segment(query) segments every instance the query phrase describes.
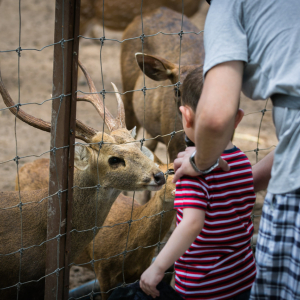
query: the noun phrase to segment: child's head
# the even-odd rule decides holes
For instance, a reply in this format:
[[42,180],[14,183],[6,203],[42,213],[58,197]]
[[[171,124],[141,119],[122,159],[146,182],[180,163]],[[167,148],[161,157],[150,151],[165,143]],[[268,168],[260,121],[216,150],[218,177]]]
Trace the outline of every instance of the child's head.
[[197,67],[187,75],[183,83],[182,88],[182,97],[181,102],[182,106],[189,106],[193,111],[195,114],[197,107],[197,105],[201,95],[203,86],[203,68],[201,67]]
[[[193,142],[195,142],[194,134],[195,126],[195,115],[202,91],[203,85],[203,70],[202,66],[196,68],[191,72],[187,75],[182,85],[182,92],[181,105],[179,108],[182,115],[182,121],[186,136]],[[236,117],[235,122],[235,129],[243,117],[244,111],[238,108]]]

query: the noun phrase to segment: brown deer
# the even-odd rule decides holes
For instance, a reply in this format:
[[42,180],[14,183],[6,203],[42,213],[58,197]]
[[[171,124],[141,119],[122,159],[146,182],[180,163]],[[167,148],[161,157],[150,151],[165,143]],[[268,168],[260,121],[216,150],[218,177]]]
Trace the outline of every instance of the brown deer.
[[[112,207],[103,225],[104,226],[98,233],[94,240],[84,250],[79,257],[75,259],[75,264],[82,264],[92,270],[92,265],[87,263],[95,260],[94,266],[96,275],[100,285],[102,299],[105,300],[109,297],[109,291],[125,280],[126,283],[131,283],[139,279],[141,275],[151,263],[157,249],[156,244],[164,238],[169,231],[176,213],[173,209],[175,193],[175,184],[172,182],[173,176],[168,176],[167,182],[163,188],[154,195],[146,204],[142,205],[135,202],[132,210],[132,198],[120,194],[118,198]],[[123,277],[122,268],[125,250],[127,251],[124,262],[124,280]],[[159,167],[165,172],[167,172],[167,165]],[[133,220],[129,229],[128,220]],[[127,247],[126,246],[128,230],[129,231]],[[159,213],[166,211],[162,217]],[[168,167],[173,168],[172,163]]]
[[[112,0],[108,1],[96,0],[81,0],[80,34],[84,34],[87,30],[90,24],[98,24],[102,26],[104,20],[104,26],[111,29],[118,30],[124,30],[126,27],[136,16],[141,15],[141,7],[142,1],[132,0]],[[142,8],[143,14],[147,13],[161,6],[169,7],[170,8],[181,13],[183,9],[182,6],[182,0],[144,0]],[[189,17],[193,15],[198,11],[201,0],[184,0],[184,14]]]
[[[168,175],[167,181],[164,187],[159,191],[144,205],[139,204],[130,197],[120,194],[112,206],[103,225],[95,237],[95,239],[88,244],[80,255],[75,259],[75,263],[93,270],[91,262],[95,259],[94,266],[95,272],[100,285],[103,300],[107,299],[110,293],[109,291],[123,281],[122,266],[124,257],[122,254],[125,249],[129,252],[125,255],[124,268],[124,278],[127,284],[138,280],[145,269],[150,265],[151,261],[155,254],[156,247],[142,248],[153,245],[162,240],[168,232],[172,224],[175,214],[175,210],[173,210],[174,200],[175,184],[172,183],[173,175]],[[26,164],[19,170],[19,184],[21,190],[31,190],[48,186],[49,178],[43,170],[49,171],[49,159],[38,159],[31,163]],[[174,167],[172,163],[167,170],[167,165],[163,165],[158,161],[163,172],[168,174],[170,169]],[[131,219],[133,220],[130,227],[127,248],[126,244],[129,226],[127,222]],[[160,214],[163,211],[167,211],[162,218]]]
[[[182,35],[182,42],[180,48],[180,39],[177,34],[167,35],[157,33],[161,31],[168,33],[178,33],[181,31],[182,15],[174,11],[167,8],[161,7],[150,13],[145,15],[143,19],[144,35],[145,33],[143,50],[146,55],[141,54],[142,50],[142,43],[140,39],[136,39],[123,42],[121,48],[121,66],[123,89],[124,93],[123,98],[125,108],[126,122],[132,126],[143,126],[152,137],[163,135],[182,129],[181,121],[177,113],[180,102],[180,89],[174,92],[174,87],[152,89],[158,85],[157,81],[162,81],[158,84],[165,86],[172,84],[176,84],[180,79],[181,84],[189,72],[203,64],[204,54],[203,38],[202,34],[186,33]],[[168,148],[168,152],[172,162],[179,152],[185,149],[184,138],[184,133],[178,133],[173,138]],[[141,36],[142,32],[141,18],[136,17],[133,21],[125,30],[123,34],[123,39]],[[188,18],[183,17],[182,32],[199,32],[198,28],[192,24]],[[167,145],[170,140],[170,136],[158,137],[153,143],[149,145],[150,150],[154,151],[156,146],[155,142],[160,141]],[[137,89],[141,90],[144,86],[144,77],[141,71],[142,69],[147,76],[145,79],[145,86],[151,90],[146,90],[145,103],[145,108],[143,91],[127,92]],[[144,122],[144,108],[145,110],[145,125]],[[147,35],[155,35],[148,38]]]
[[[83,233],[74,231],[71,235],[72,249],[70,256],[71,263],[78,256],[93,238],[93,231],[89,230],[95,226],[102,226],[111,206],[122,190],[159,190],[165,182],[164,175],[154,162],[147,157],[140,149],[139,143],[135,143],[131,132],[126,129],[123,103],[120,96],[116,93],[118,102],[118,117],[114,118],[106,108],[105,113],[105,122],[111,134],[99,132],[77,120],[75,134],[77,138],[89,144],[75,146],[75,162],[73,200],[73,209],[72,228],[78,231],[87,230]],[[18,299],[42,299],[44,294],[45,256],[47,233],[47,207],[48,187],[40,190],[19,192],[0,192],[0,234],[1,238],[0,249],[0,299],[17,299],[17,287],[20,288]],[[16,117],[28,124],[42,130],[51,132],[51,124],[27,114],[21,109],[17,110],[15,105],[4,85],[0,75],[0,92],[6,105]],[[104,117],[104,106],[89,75],[82,65],[80,66],[87,79],[91,94],[78,97],[77,101],[87,101],[93,104],[102,118]],[[22,220],[20,216],[20,210],[19,206],[20,198],[22,202]],[[99,150],[99,143],[103,139],[104,143]],[[100,183],[99,189],[93,188]]]

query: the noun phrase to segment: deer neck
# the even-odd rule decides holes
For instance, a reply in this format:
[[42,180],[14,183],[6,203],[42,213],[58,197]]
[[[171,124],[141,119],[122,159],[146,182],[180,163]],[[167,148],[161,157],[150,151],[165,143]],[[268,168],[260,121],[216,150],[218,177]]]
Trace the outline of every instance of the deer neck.
[[[148,219],[148,223],[151,228],[151,232],[157,232],[158,234],[161,229],[161,241],[169,230],[173,220],[176,213],[176,211],[172,209],[174,205],[173,202],[165,202],[161,197],[160,193],[156,193],[154,197],[150,201],[144,205],[136,208],[137,214],[134,213],[133,216],[136,219],[142,218],[144,216],[151,216],[159,213],[165,211],[162,215],[164,217],[158,216]],[[157,242],[158,235],[153,234],[148,236],[152,241],[148,241],[149,244]]]
[[74,176],[73,201],[72,225],[72,229],[75,229],[79,231],[83,230],[89,230],[82,233],[74,232],[72,235],[72,253],[74,258],[79,254],[80,254],[84,247],[92,240],[94,236],[100,229],[90,230],[96,226],[101,227],[113,203],[119,195],[121,191],[113,188],[105,188],[98,185],[97,181],[89,176],[84,176],[83,171],[76,170]]

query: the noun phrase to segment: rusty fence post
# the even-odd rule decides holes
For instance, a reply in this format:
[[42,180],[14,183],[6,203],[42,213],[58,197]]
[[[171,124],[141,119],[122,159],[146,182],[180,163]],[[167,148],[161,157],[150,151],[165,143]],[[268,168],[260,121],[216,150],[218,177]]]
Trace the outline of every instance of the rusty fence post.
[[80,0],[56,0],[55,13],[55,29],[54,40],[55,44],[54,49],[53,74],[53,90],[52,94],[54,99],[52,105],[50,169],[49,194],[48,207],[47,240],[46,247],[45,300],[55,300],[68,299],[69,281],[69,269],[70,237],[72,210],[72,195],[74,159],[75,128],[76,116],[76,99],[77,81],[79,32],[80,10]]

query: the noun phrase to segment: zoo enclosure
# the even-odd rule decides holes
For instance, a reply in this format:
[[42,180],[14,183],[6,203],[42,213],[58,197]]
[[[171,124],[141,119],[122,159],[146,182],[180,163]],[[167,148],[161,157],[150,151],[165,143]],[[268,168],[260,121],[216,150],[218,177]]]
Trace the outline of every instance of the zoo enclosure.
[[[79,1],[70,2],[61,0],[56,2],[56,24],[55,43],[45,47],[54,46],[54,70],[53,83],[55,87],[51,100],[53,104],[52,125],[51,141],[51,147],[50,152],[52,164],[51,164],[49,194],[50,196],[48,200],[49,205],[58,205],[56,209],[52,208],[59,214],[55,216],[52,225],[50,220],[48,224],[48,237],[45,242],[47,245],[47,270],[45,278],[46,282],[46,288],[56,292],[46,292],[48,299],[61,299],[64,290],[64,298],[68,299],[68,269],[70,264],[66,252],[70,247],[69,243],[72,194],[73,187],[72,178],[73,154],[73,150],[75,142],[75,136],[76,94],[80,92],[77,88],[77,66],[79,35]],[[260,121],[257,142],[257,148],[251,151],[255,152],[258,160],[258,152],[265,149],[259,149],[258,142],[260,133],[261,123],[265,114],[268,111],[265,105],[262,110],[257,112],[262,114],[261,122]],[[99,38],[100,43],[100,64],[102,64],[101,57],[102,48],[105,47],[105,41],[110,40],[105,37],[105,30],[103,25],[103,36]],[[181,30],[180,32],[170,33],[157,33],[160,34],[169,34],[178,35],[178,42],[181,43],[183,34],[201,34],[201,32],[186,33]],[[20,42],[18,49],[7,50],[12,52],[16,52],[20,61],[22,52],[33,49],[22,49]],[[16,154],[13,159],[16,163],[17,171],[19,162],[23,157],[18,157],[18,149],[16,145]],[[103,88],[100,93],[105,104],[105,95],[110,92],[105,90],[103,82]],[[145,38],[152,38],[141,32],[141,36],[132,38],[141,39],[142,45]],[[20,98],[18,103],[15,107],[19,110],[22,106],[32,103],[20,103]],[[20,196],[20,218],[22,221],[22,206],[24,205]],[[143,138],[137,142],[142,145],[146,140],[143,132]],[[140,92],[145,96],[148,87],[144,87]],[[19,248],[20,258],[20,262],[22,259],[23,247]],[[27,282],[20,282],[14,288],[18,288]],[[63,219],[66,219],[66,226],[60,226]],[[141,18],[143,18],[142,11],[143,1],[141,1]],[[171,139],[177,132],[170,132]],[[126,248],[124,251],[124,260],[126,256]],[[21,20],[20,22],[20,37],[21,35]],[[174,86],[179,87],[180,82]],[[125,41],[114,41],[120,43]],[[17,146],[17,135],[15,138]],[[162,244],[159,241],[158,247]],[[173,118],[176,119],[175,113]],[[160,215],[163,217],[164,212]],[[62,151],[64,155],[60,155]],[[6,108],[0,110],[6,110]]]

